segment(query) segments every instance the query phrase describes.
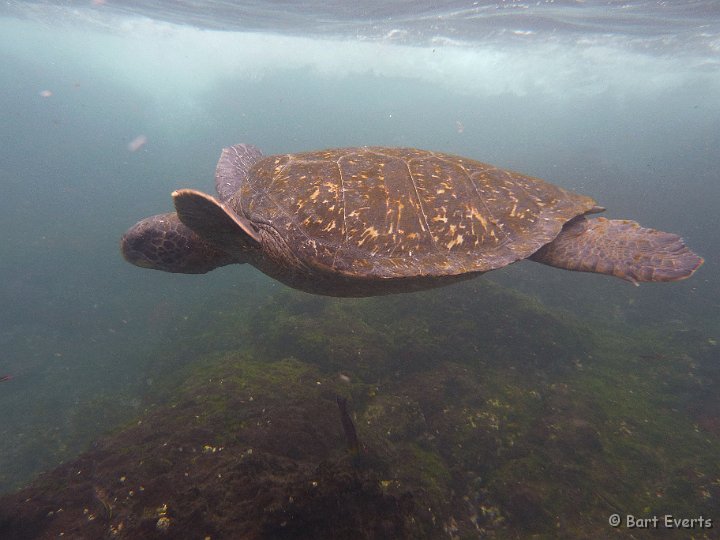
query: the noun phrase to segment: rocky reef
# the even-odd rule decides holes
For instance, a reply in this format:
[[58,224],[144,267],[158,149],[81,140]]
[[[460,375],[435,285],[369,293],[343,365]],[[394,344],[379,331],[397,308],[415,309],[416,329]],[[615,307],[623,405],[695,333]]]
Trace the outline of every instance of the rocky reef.
[[[174,330],[173,347],[159,352],[153,367],[157,383],[145,399],[144,413],[101,440],[76,459],[38,477],[30,486],[0,499],[0,538],[242,538],[255,539],[308,538],[386,539],[411,538],[651,538],[659,534],[714,538],[720,525],[720,407],[716,345],[712,338],[694,332],[668,333],[663,328],[619,329],[545,309],[531,299],[485,281],[478,280],[443,289],[410,295],[354,300],[327,299],[284,290],[250,304],[239,290],[200,307]],[[664,516],[713,519],[713,527],[680,530],[610,527],[608,517],[614,513],[639,517]],[[349,444],[337,396],[345,401],[360,444]]]

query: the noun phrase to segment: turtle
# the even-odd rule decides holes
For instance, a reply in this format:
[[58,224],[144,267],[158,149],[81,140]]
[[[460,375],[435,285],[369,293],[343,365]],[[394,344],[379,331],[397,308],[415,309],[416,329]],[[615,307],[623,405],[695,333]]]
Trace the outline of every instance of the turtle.
[[204,273],[228,264],[247,263],[286,285],[310,293],[342,297],[360,297],[417,291],[452,284],[526,259],[563,269],[616,276],[632,283],[676,281],[692,276],[704,260],[690,250],[678,235],[642,227],[636,221],[589,217],[605,210],[591,198],[541,180],[457,155],[411,148],[365,146],[266,156],[256,146],[240,144],[223,149],[216,170],[216,197],[194,189],[178,189],[172,195],[176,212],[152,216],[136,223],[120,239],[123,258],[137,266],[178,273]]

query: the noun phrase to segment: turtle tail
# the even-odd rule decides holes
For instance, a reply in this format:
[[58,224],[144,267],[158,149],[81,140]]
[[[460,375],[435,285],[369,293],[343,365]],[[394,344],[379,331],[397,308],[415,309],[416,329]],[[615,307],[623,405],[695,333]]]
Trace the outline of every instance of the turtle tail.
[[612,275],[634,283],[676,281],[688,278],[703,264],[704,260],[686,247],[681,237],[674,234],[642,227],[635,221],[580,217],[567,223],[557,237],[530,257],[534,261],[563,269]]
[[206,273],[216,268],[239,261],[232,256],[207,242],[180,221],[176,213],[170,213],[152,216],[137,223],[124,234],[121,240],[121,252],[127,261],[137,266],[177,273],[197,274]]

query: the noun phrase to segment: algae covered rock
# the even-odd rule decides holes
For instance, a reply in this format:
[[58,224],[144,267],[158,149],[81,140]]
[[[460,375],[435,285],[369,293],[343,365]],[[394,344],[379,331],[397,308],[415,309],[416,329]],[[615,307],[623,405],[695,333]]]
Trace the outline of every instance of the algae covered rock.
[[[156,380],[141,416],[84,454],[41,477],[20,492],[0,498],[0,538],[105,538],[525,538],[561,538],[644,537],[646,531],[610,530],[606,520],[611,513],[695,515],[712,516],[720,496],[719,436],[713,429],[713,408],[703,409],[693,395],[710,395],[718,375],[706,339],[694,349],[656,330],[625,334],[546,309],[532,300],[489,283],[471,282],[458,286],[396,298],[337,300],[284,291],[252,303],[239,292],[216,298],[178,323],[173,348],[161,351],[155,359]],[[352,422],[359,443],[349,445],[345,423]],[[347,403],[344,418],[338,408],[338,396]]]

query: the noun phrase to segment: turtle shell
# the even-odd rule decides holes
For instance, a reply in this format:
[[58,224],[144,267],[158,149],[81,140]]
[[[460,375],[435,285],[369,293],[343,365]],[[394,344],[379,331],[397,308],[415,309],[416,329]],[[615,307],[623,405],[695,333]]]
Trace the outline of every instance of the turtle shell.
[[236,210],[253,222],[273,226],[300,260],[319,269],[358,277],[391,278],[426,276],[445,276],[496,269],[529,256],[556,237],[565,223],[595,207],[594,199],[570,192],[541,180],[454,155],[408,148],[359,147],[270,156],[255,163],[235,197]]

